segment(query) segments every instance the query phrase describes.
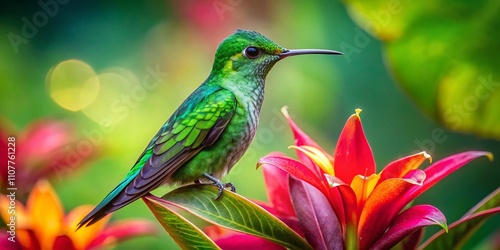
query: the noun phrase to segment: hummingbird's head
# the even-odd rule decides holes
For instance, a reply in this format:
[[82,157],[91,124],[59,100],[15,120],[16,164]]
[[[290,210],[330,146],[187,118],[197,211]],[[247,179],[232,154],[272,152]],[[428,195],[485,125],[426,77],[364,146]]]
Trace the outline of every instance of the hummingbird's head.
[[277,44],[271,40],[257,32],[245,30],[238,30],[223,41],[218,47],[215,56],[212,72],[220,72],[225,74],[238,73],[264,78],[277,61],[289,56],[307,54],[343,54],[339,52],[328,50],[289,50]]
[[281,59],[279,55],[287,50],[259,33],[254,31],[238,30],[225,39],[218,47],[215,56],[213,71],[218,72],[230,73],[235,72],[252,75],[265,77],[274,64]]

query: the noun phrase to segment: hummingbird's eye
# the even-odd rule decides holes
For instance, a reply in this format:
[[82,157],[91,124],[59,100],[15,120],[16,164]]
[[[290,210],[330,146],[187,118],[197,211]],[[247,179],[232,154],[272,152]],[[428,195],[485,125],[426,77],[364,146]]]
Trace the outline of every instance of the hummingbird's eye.
[[252,46],[250,46],[246,48],[245,49],[243,52],[244,56],[250,59],[254,59],[260,56],[261,53],[260,49],[257,48]]

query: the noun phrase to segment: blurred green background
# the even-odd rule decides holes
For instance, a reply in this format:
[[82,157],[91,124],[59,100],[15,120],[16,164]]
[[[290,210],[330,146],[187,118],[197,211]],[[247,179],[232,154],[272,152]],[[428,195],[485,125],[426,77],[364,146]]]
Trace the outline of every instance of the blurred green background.
[[[35,1],[20,1],[2,4],[0,11],[0,105],[2,120],[20,132],[34,120],[46,118],[66,120],[74,124],[81,139],[92,143],[92,152],[98,155],[83,168],[69,170],[51,181],[61,198],[66,211],[82,204],[97,204],[125,175],[156,131],[188,95],[208,76],[216,47],[220,41],[238,28],[256,30],[287,48],[325,48],[337,50],[348,50],[345,56],[332,57],[315,55],[290,58],[277,64],[267,78],[266,95],[258,132],[249,151],[225,179],[234,183],[239,193],[249,198],[265,200],[265,190],[261,170],[255,170],[257,159],[274,150],[294,155],[287,147],[294,143],[291,133],[279,109],[286,104],[296,122],[321,145],[332,153],[338,136],[347,118],[358,108],[364,109],[361,115],[365,132],[372,147],[379,170],[389,162],[403,156],[426,150],[435,161],[452,154],[468,150],[487,150],[500,157],[500,142],[487,136],[457,133],[440,124],[439,115],[421,109],[406,87],[401,88],[396,81],[398,67],[388,68],[384,44],[355,24],[341,1],[317,1],[317,5],[306,1],[222,0],[194,1],[69,1],[48,12]],[[451,224],[499,185],[500,168],[497,161],[489,162],[486,158],[477,160],[450,176],[417,199],[415,203],[429,203],[440,209]],[[176,249],[175,244],[157,223],[161,233],[158,237],[142,237],[119,245],[117,249]],[[140,200],[114,213],[112,220],[127,218],[146,218],[154,221],[154,217]],[[500,221],[496,218],[487,223],[470,244],[474,245],[497,229]],[[412,85],[422,93],[428,88],[425,68],[413,64],[417,73],[412,79],[417,82],[420,76],[423,85]],[[418,51],[420,43],[416,42],[407,47],[408,53]],[[47,20],[36,16],[39,11],[47,12]],[[154,194],[162,194],[172,188],[162,188]],[[35,29],[25,28],[27,19]],[[395,25],[405,21],[394,17]],[[425,53],[419,62],[426,65]],[[491,57],[498,57],[496,49]],[[491,71],[494,80],[499,78]],[[457,41],[467,43],[467,39]]]

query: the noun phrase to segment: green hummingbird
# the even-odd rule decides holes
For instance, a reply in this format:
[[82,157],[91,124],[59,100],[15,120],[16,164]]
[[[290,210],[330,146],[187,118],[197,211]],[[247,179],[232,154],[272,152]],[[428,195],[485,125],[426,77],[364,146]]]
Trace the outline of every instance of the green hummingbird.
[[263,101],[266,76],[275,63],[289,56],[308,54],[324,54],[341,55],[339,51],[306,49],[302,50],[287,50],[256,31],[238,30],[223,41],[217,48],[211,73],[205,81],[187,98],[166,122],[152,139],[124,179],[87,215],[79,222],[78,227],[92,225],[108,214],[117,210],[140,198],[163,184],[184,184],[194,182],[209,181],[219,188],[217,199],[221,196],[224,189],[229,188],[234,192],[236,187],[231,183],[222,183],[219,179],[227,174],[248,148],[256,132],[261,108]]

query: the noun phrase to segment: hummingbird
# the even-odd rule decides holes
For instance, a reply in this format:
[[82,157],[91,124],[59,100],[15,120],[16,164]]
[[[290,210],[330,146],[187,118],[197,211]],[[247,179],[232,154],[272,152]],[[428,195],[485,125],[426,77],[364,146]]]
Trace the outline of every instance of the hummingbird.
[[215,199],[219,199],[226,188],[237,191],[232,183],[222,183],[220,179],[226,175],[247,150],[256,132],[261,108],[264,98],[265,78],[276,62],[291,56],[310,54],[320,54],[341,55],[341,52],[331,50],[309,49],[290,50],[282,47],[256,31],[237,30],[221,42],[216,51],[211,73],[208,77],[179,107],[157,132],[123,180],[88,214],[79,222],[77,229],[85,225],[90,226],[109,214],[144,196],[161,185],[166,184],[170,185],[207,182],[219,188],[218,195]]

